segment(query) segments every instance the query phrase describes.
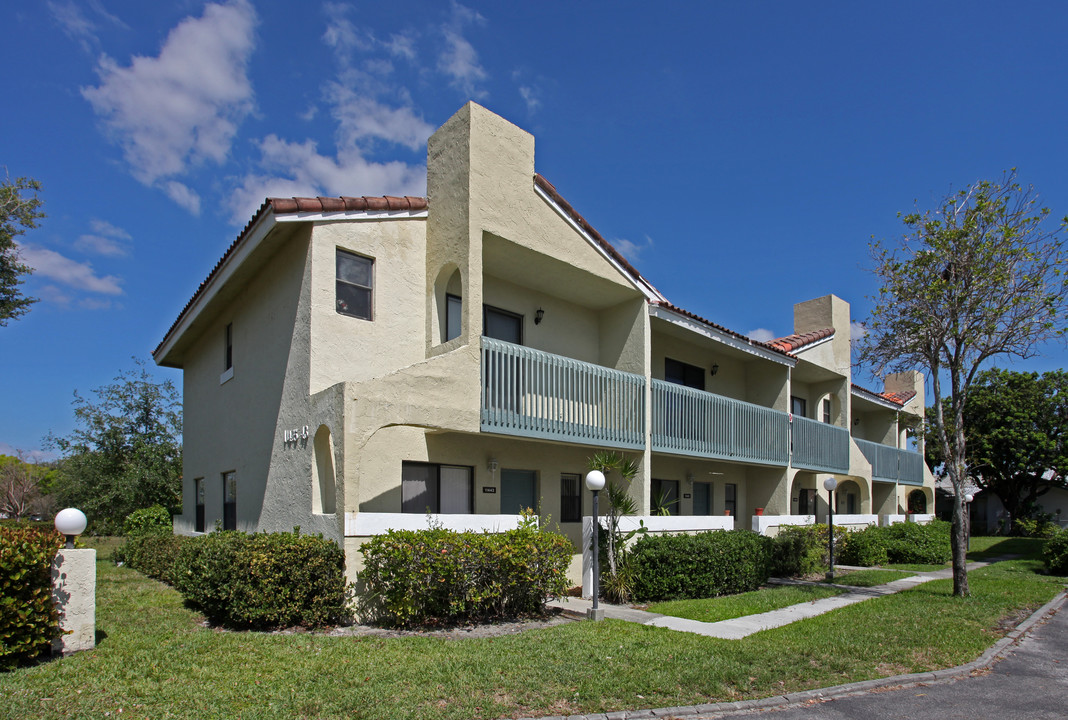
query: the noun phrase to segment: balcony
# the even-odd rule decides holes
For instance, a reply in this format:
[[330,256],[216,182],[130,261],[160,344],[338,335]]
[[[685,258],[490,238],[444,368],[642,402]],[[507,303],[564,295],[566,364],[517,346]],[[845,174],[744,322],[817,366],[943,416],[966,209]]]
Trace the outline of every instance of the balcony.
[[923,457],[919,453],[900,449],[872,442],[854,438],[854,441],[872,466],[872,475],[874,480],[914,485],[922,485],[924,478],[924,464]]
[[786,465],[789,458],[789,427],[786,413],[659,380],[652,380],[652,450],[669,453],[772,465]]
[[849,444],[850,436],[847,430],[833,425],[802,417],[794,416],[791,423],[792,433],[792,452],[791,463],[793,467],[819,472],[847,472],[849,468]]
[[642,449],[644,445],[645,382],[643,377],[497,340],[482,337],[481,401],[481,430],[488,432],[627,449]]

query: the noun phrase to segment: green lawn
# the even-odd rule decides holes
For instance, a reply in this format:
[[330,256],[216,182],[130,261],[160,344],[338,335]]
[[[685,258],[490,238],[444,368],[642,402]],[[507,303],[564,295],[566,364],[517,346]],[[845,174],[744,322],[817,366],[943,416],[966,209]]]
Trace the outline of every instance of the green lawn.
[[712,622],[761,613],[840,594],[846,591],[834,588],[805,585],[780,585],[750,592],[707,599],[679,600],[654,603],[647,608],[651,612],[705,622]]
[[853,571],[840,576],[836,571],[834,582],[835,584],[859,587],[873,587],[911,576],[913,573],[887,569],[869,569],[865,570]]
[[1039,562],[1020,560],[996,565],[971,573],[971,599],[951,598],[951,581],[941,579],[892,596],[874,599],[738,641],[721,640],[618,621],[581,622],[494,638],[452,640],[418,637],[393,638],[220,632],[202,626],[198,615],[185,609],[174,590],[102,560],[98,567],[98,648],[63,660],[0,674],[0,718],[19,718],[484,718],[573,714],[753,698],[883,676],[953,666],[974,659],[1006,630],[1001,621],[1021,618],[1056,595],[1066,580],[1036,574]]

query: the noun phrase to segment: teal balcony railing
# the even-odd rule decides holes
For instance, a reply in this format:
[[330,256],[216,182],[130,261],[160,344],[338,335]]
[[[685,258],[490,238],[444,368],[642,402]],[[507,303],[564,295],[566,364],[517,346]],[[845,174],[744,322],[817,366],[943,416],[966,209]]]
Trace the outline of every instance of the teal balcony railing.
[[793,467],[821,472],[846,472],[849,468],[849,445],[850,437],[848,431],[833,425],[802,417],[794,416],[791,423],[792,433],[792,448],[791,463]]
[[644,448],[645,381],[643,377],[501,341],[483,337],[482,342],[481,399],[481,430],[488,432],[632,449]]
[[896,448],[869,441],[854,438],[854,441],[872,466],[872,475],[875,480],[915,485],[922,485],[924,476],[923,470],[924,462],[921,453]]
[[652,450],[671,453],[774,465],[786,465],[789,457],[789,438],[788,417],[786,413],[659,380],[652,380]]

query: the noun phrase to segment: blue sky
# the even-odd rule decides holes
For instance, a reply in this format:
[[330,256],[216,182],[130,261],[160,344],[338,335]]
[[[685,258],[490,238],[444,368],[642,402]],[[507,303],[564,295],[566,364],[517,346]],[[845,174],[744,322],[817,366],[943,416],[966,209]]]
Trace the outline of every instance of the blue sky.
[[[0,329],[0,453],[37,450],[48,431],[63,435],[73,427],[72,394],[97,388],[148,355],[235,235],[266,196],[424,194],[425,140],[466,101],[473,99],[536,135],[538,171],[674,303],[735,330],[763,338],[792,332],[792,303],[832,292],[851,302],[854,320],[863,320],[876,287],[867,267],[869,240],[900,237],[898,213],[933,205],[949,191],[1015,166],[1058,217],[1068,214],[1068,45],[1062,40],[1068,9],[1061,3],[816,2],[590,3],[356,2],[50,0],[9,8],[0,29],[6,103],[0,115],[0,167],[42,181],[47,219],[21,239],[23,258],[38,270],[23,287],[41,300],[28,315]],[[1059,345],[1017,368],[1044,370],[1062,367],[1067,354]],[[157,376],[180,383],[180,371],[156,369]]]

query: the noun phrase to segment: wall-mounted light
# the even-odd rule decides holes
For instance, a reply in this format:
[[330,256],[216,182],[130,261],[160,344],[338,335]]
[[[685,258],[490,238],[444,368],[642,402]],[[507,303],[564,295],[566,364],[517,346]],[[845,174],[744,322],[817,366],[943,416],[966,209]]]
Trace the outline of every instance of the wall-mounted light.
[[713,364],[710,369],[710,376],[714,376],[718,373],[719,366],[717,363],[713,363]]
[[854,418],[853,424],[856,426],[859,426],[860,422],[861,422],[859,416],[858,418]]
[[544,311],[540,306],[536,312],[534,321],[535,325],[539,325],[542,321],[544,317]]
[[693,471],[688,471],[686,475],[686,481],[689,486],[693,485],[695,478]]
[[488,462],[487,469],[492,473],[497,471],[499,467],[498,461],[492,457]]

